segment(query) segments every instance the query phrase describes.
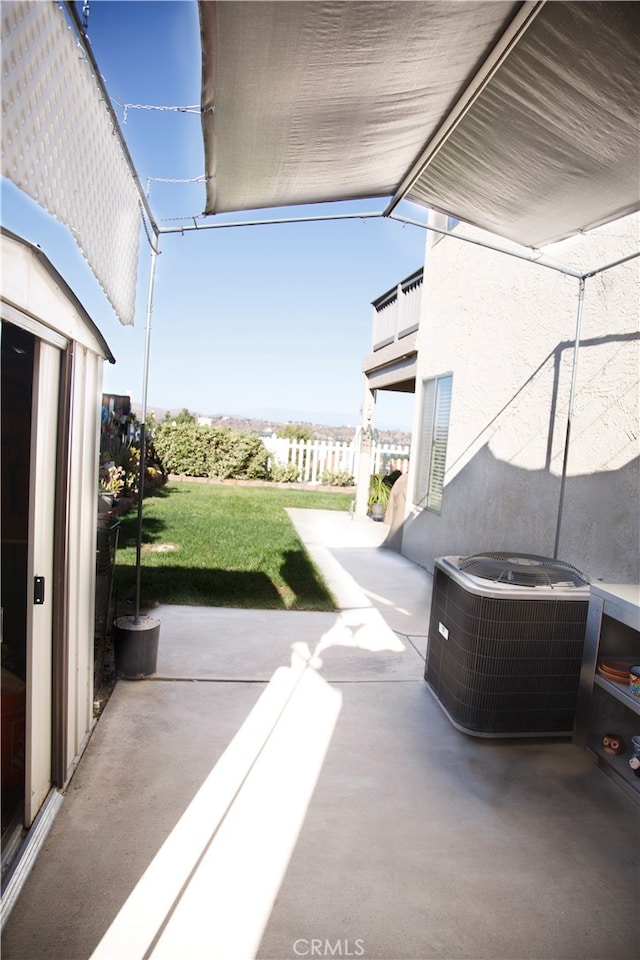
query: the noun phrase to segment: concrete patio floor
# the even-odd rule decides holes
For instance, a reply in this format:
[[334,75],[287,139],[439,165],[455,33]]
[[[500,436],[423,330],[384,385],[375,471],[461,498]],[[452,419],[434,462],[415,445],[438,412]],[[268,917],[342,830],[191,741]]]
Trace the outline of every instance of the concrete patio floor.
[[161,632],[157,675],[146,681],[118,683],[83,756],[47,840],[5,928],[2,945],[3,960],[143,960],[247,960],[251,958],[358,957],[392,960],[625,960],[637,957],[638,861],[638,808],[570,741],[476,739],[459,732],[448,722],[423,681],[431,577],[381,544],[387,527],[339,513],[294,510],[290,513],[300,535],[331,586],[340,608],[335,614],[180,607],[160,607]]

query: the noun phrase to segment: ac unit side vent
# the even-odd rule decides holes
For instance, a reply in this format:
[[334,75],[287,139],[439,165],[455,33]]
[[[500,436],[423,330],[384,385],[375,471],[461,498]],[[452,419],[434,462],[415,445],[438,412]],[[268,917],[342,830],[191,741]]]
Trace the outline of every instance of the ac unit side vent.
[[[470,568],[462,571],[459,557],[436,559],[424,677],[433,695],[455,726],[463,732],[479,737],[570,736],[574,723],[588,609],[589,588],[579,571],[566,565],[582,578],[568,588],[542,583],[533,591],[523,590],[521,584],[496,583],[471,575]],[[504,561],[504,556],[481,555],[483,559]],[[562,563],[563,584],[567,583],[566,566]]]

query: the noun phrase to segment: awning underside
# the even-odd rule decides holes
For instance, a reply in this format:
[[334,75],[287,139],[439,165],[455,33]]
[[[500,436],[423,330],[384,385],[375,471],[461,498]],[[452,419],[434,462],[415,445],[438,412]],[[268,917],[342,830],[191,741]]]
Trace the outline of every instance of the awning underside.
[[200,2],[203,63],[203,124],[207,185],[206,214],[372,197],[406,198],[447,213],[525,245],[536,247],[640,209],[640,185],[638,5],[634,3],[566,2],[538,3],[482,2],[378,2],[336,0],[236,2]]

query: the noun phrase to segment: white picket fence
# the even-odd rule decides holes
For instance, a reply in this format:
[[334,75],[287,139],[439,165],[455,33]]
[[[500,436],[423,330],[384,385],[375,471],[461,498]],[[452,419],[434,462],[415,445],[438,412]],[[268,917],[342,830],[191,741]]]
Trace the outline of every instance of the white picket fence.
[[[273,459],[272,463],[285,465],[291,463],[298,467],[298,482],[321,484],[324,471],[345,472],[354,478],[354,484],[358,482],[359,455],[360,449],[359,444],[356,440],[349,442],[291,440],[274,436],[262,438]],[[406,473],[409,468],[409,455],[410,449],[408,445],[396,445],[374,441],[372,445],[372,458],[371,473],[389,473],[396,470]]]

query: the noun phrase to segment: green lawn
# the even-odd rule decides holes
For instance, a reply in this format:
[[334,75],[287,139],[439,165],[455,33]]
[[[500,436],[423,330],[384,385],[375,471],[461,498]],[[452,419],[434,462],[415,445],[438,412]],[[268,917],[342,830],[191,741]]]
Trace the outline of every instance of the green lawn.
[[[333,610],[335,604],[317,569],[313,565],[285,511],[285,507],[348,510],[355,492],[331,493],[291,489],[180,482],[161,487],[144,500],[140,607],[147,609],[159,603],[270,609]],[[137,514],[135,509],[122,518],[116,560],[114,592],[117,604],[134,599]]]

